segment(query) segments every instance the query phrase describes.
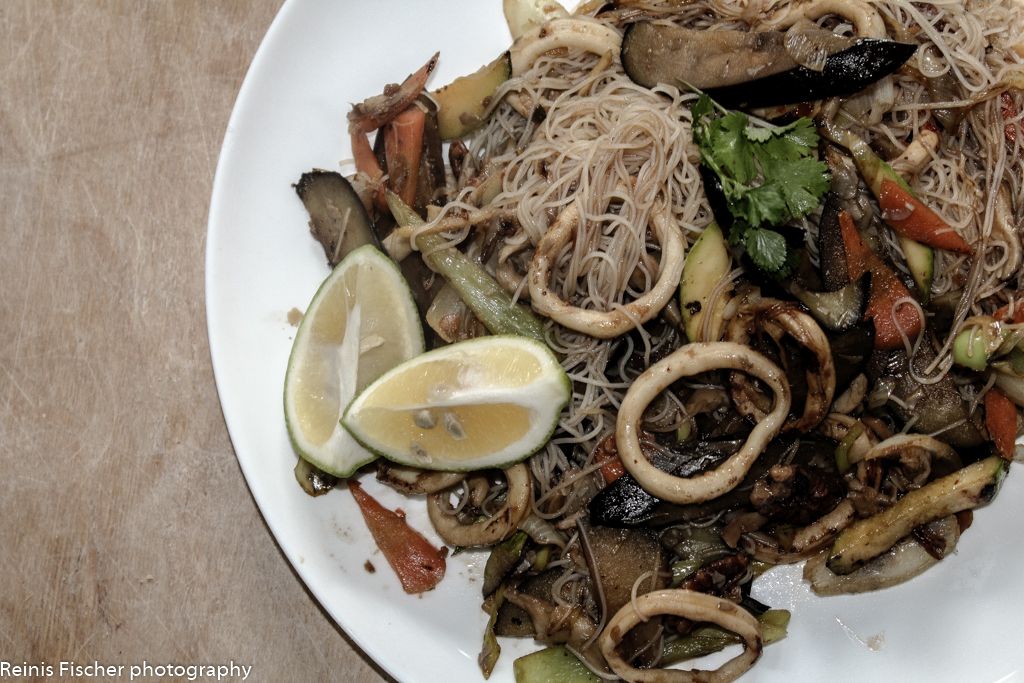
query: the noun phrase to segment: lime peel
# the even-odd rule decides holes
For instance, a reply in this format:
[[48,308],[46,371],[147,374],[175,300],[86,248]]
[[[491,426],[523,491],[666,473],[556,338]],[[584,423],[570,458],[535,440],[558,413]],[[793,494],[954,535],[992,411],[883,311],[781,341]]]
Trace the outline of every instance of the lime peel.
[[424,342],[418,311],[409,288],[396,264],[373,246],[363,246],[352,251],[327,277],[314,295],[297,331],[285,376],[284,397],[285,418],[290,441],[297,455],[326,472],[344,479],[378,456],[357,442],[339,423],[342,410],[362,388],[399,363],[422,353]]

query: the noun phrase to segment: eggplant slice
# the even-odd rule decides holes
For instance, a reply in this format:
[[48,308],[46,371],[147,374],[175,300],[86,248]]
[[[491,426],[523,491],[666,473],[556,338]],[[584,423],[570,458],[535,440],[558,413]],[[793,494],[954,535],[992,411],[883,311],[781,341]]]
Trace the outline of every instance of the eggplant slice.
[[626,73],[634,82],[649,87],[665,84],[683,88],[694,87],[705,91],[725,107],[765,107],[811,101],[856,93],[899,68],[914,54],[917,45],[873,38],[843,38],[824,30],[808,29],[800,37],[801,42],[812,45],[827,55],[820,71],[799,64],[793,55],[792,36],[784,32],[700,31],[642,21],[629,25],[624,35],[621,54]]
[[368,244],[381,248],[370,219],[358,195],[349,182],[338,172],[314,169],[303,174],[294,186],[310,217],[309,226],[312,234],[324,249],[329,265],[333,267],[355,248]]

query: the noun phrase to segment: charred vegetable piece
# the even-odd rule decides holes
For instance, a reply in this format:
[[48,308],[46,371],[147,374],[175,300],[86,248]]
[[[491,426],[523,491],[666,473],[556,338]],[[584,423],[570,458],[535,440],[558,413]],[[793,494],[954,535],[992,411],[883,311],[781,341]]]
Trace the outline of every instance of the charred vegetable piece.
[[[630,527],[642,525],[653,527],[665,526],[685,519],[698,517],[705,513],[703,506],[693,506],[688,516],[687,508],[666,503],[646,491],[630,474],[626,473],[597,494],[589,503],[591,518],[595,524],[618,527]],[[660,451],[651,452],[652,462],[661,469],[677,476],[690,476],[706,469],[714,468],[738,450],[743,442],[736,440],[703,441],[686,444],[680,451],[678,461],[672,461],[663,457]],[[730,498],[729,493],[722,498]]]
[[911,536],[906,537],[887,551],[849,574],[838,575],[829,570],[825,565],[828,553],[822,553],[807,561],[803,574],[804,579],[810,582],[812,590],[819,595],[851,594],[877,590],[902,583],[920,574],[954,551],[960,536],[960,528],[955,516],[949,516],[928,524],[923,529],[938,542],[934,549],[938,557],[934,556]]
[[484,630],[481,649],[478,655],[478,664],[485,679],[489,678],[497,662],[501,652],[501,647],[497,640],[496,625],[500,608],[504,605],[504,596],[503,591],[499,589],[490,602],[489,609],[489,618]]
[[485,598],[495,592],[508,574],[512,572],[521,561],[528,537],[524,531],[518,531],[512,536],[494,547],[489,555],[485,568],[483,585],[482,590]]
[[840,289],[829,292],[813,292],[805,289],[795,282],[789,284],[789,292],[800,301],[817,321],[832,331],[839,332],[849,329],[858,323],[865,314],[866,294],[869,289],[868,275],[865,274],[861,279],[851,283]]
[[[503,637],[532,637],[536,635],[535,627],[529,613],[524,609],[506,600],[498,608],[494,631],[496,635]],[[552,588],[556,580],[560,577],[562,572],[556,568],[525,578],[517,589],[520,593],[549,603],[552,598]]]
[[297,481],[305,492],[311,496],[319,496],[329,491],[336,485],[338,478],[321,470],[304,459],[300,457],[298,460],[294,469],[294,475]]
[[358,482],[349,479],[348,484],[375,542],[398,577],[405,592],[415,594],[433,589],[443,578],[446,566],[444,556],[420,534],[409,526],[403,517],[386,508],[364,491]]
[[[985,440],[972,422],[969,409],[951,377],[947,375],[937,382],[923,385],[914,379],[911,372],[911,360],[903,349],[887,352],[875,350],[867,366],[867,373],[872,382],[876,383],[885,378],[892,382],[892,396],[899,400],[889,406],[903,421],[914,419],[914,431],[926,434],[936,432],[936,438],[958,448],[969,448],[981,445]],[[924,376],[936,357],[929,339],[924,339],[912,361],[914,372]]]
[[910,492],[885,511],[871,517],[856,522],[841,533],[834,543],[827,562],[828,569],[837,574],[847,574],[886,551],[918,526],[955,513],[984,505],[994,498],[1008,469],[1008,463],[996,455],[980,461]]
[[447,140],[463,137],[483,124],[485,114],[489,108],[496,90],[511,76],[511,65],[509,53],[505,52],[492,62],[480,68],[477,72],[459,78],[431,94],[438,107],[438,124],[441,137]]
[[552,646],[518,658],[512,663],[516,683],[600,683],[601,679],[590,671],[583,663],[564,646]]
[[[823,465],[832,462],[836,443],[807,433],[798,439],[780,438],[774,439],[754,463],[741,483],[724,495],[704,503],[689,505],[676,505],[661,500],[649,493],[628,473],[603,489],[588,503],[592,522],[603,526],[630,527],[642,525],[652,528],[660,528],[676,523],[708,517],[720,511],[748,504],[752,485],[785,455],[794,463]],[[648,454],[654,466],[675,476],[688,477],[716,467],[740,448],[744,440],[729,439],[725,440],[697,440],[675,447],[674,451],[659,449]]]
[[823,99],[855,93],[899,68],[917,50],[915,45],[884,40],[842,38],[827,31],[810,29],[797,38],[810,43],[827,55],[821,71],[799,65],[792,55],[792,36],[782,32],[702,31],[642,21],[629,25],[624,35],[621,54],[625,71],[634,82],[649,87],[665,84],[681,88],[692,86],[705,91],[727,107],[764,107]]
[[[900,235],[900,244],[922,301],[928,302],[934,271],[934,255],[930,247],[916,240],[914,230],[904,230],[906,223],[917,210],[919,205],[922,210],[911,222],[917,224],[928,216],[928,224],[932,226],[929,234],[936,235],[936,220],[946,226],[938,235],[944,235],[946,230],[957,236],[954,230],[916,198],[908,183],[887,163],[876,154],[865,141],[849,131],[843,131],[840,141],[850,152],[858,169],[874,195],[881,203],[884,189],[890,187],[886,182],[894,183],[902,192],[897,194],[890,189],[887,195],[887,204],[883,205],[883,219]],[[893,203],[895,196],[910,197],[915,201],[910,209]]]
[[855,377],[863,371],[873,349],[873,337],[868,325],[859,325],[839,334],[830,336],[831,348],[836,371],[836,395],[840,395],[850,384]]
[[303,174],[294,186],[310,217],[309,225],[312,234],[324,249],[328,262],[332,267],[354,249],[367,244],[380,248],[369,217],[360,198],[351,185],[341,174],[331,171],[315,169]]
[[[453,286],[480,321],[494,334],[512,334],[530,337],[545,342],[543,325],[530,310],[513,302],[509,295],[483,267],[472,261],[457,249],[448,246],[444,237],[440,235],[424,235],[417,240],[425,262],[435,271],[439,273]],[[393,193],[389,192],[387,196],[388,205],[400,225],[423,225],[423,220],[412,209]]]
[[864,313],[864,319],[872,321],[875,329],[874,344],[877,349],[891,350],[904,347],[903,339],[916,340],[924,328],[924,322],[917,308],[904,300],[912,299],[910,292],[891,267],[885,263],[864,243],[849,214],[841,210],[839,218],[840,230],[847,253],[848,271],[852,277],[860,277],[865,271],[871,274],[867,306]]
[[[603,527],[591,527],[587,532],[592,560],[591,575],[601,582],[607,614],[611,615],[630,602],[633,586],[645,573],[654,572],[645,579],[638,588],[638,595],[665,587],[666,583],[662,577],[667,569],[666,559],[655,534],[651,531],[635,529],[618,529]],[[625,636],[619,646],[626,653],[638,653],[656,637],[659,626],[659,619],[652,619],[635,628]],[[654,652],[647,651],[639,655],[645,663],[653,663]]]
[[710,296],[715,287],[730,271],[731,259],[725,239],[717,224],[711,222],[703,231],[686,257],[680,284],[680,307],[687,336],[691,342],[700,340],[700,333],[705,315],[712,315],[709,327],[710,341],[719,339],[722,326],[722,318],[726,302],[725,297],[719,297],[711,311]]
[[388,174],[388,187],[408,204],[414,204],[416,199],[423,146],[423,138],[426,116],[424,110],[414,104],[399,114],[383,128],[385,156]]
[[445,200],[446,180],[442,140],[440,134],[436,103],[424,95],[417,100],[417,104],[425,109],[422,150],[414,208],[419,211],[424,210],[426,206],[432,203],[441,203]]
[[[662,655],[661,664],[665,666],[718,652],[728,646],[742,642],[737,635],[714,625],[700,626],[684,637],[665,642]],[[785,638],[791,614],[788,610],[768,610],[757,616],[761,627],[763,644],[767,645]]]
[[840,226],[841,198],[836,192],[830,191],[825,197],[818,225],[818,237],[817,241],[820,273],[826,291],[834,291],[842,289],[854,281],[848,270],[847,252]]

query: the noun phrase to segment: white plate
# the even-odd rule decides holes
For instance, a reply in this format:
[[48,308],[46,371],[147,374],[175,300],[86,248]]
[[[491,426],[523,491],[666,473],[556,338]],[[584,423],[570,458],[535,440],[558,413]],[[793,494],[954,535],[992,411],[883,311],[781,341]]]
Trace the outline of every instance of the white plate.
[[[307,234],[305,213],[290,184],[312,167],[335,168],[349,153],[343,120],[349,106],[415,70],[437,49],[443,54],[432,84],[438,86],[491,60],[509,41],[498,0],[410,2],[391,0],[358,3],[335,0],[289,0],[273,23],[246,77],[229,124],[217,170],[210,211],[206,281],[208,324],[214,368],[224,414],[240,465],[265,519],[291,563],[327,611],[371,657],[400,681],[482,681],[476,662],[485,619],[478,602],[484,555],[470,552],[449,559],[447,577],[438,589],[421,597],[407,597],[375,548],[349,494],[344,489],[315,500],[305,495],[292,478],[294,461],[283,422],[281,400],[284,371],[294,331],[286,319],[290,308],[304,309],[327,269],[320,247]],[[1010,681],[1023,680],[1024,549],[1019,522],[1024,519],[1024,474],[1014,471],[996,503],[978,513],[957,554],[908,585],[865,596],[822,599],[811,596],[794,569],[776,569],[758,583],[757,596],[770,605],[794,610],[788,639],[770,648],[744,681]],[[403,506],[415,527],[429,529],[421,503],[388,493],[368,482],[369,489],[391,506]],[[531,648],[525,641],[508,641],[492,681],[512,681],[511,659]],[[371,574],[363,566],[369,559],[378,570]]]

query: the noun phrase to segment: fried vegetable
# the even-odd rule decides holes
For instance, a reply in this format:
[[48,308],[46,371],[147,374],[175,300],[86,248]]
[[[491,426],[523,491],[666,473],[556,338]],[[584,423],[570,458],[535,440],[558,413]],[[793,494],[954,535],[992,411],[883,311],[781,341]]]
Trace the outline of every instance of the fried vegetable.
[[386,508],[364,491],[358,482],[349,479],[348,485],[359,507],[363,517],[377,545],[398,577],[405,592],[414,594],[431,590],[440,582],[445,573],[446,564],[442,552],[433,546],[420,534],[409,526],[403,517]]
[[310,217],[309,225],[312,236],[322,245],[329,264],[333,267],[355,248],[368,244],[381,248],[374,232],[371,221],[361,200],[349,182],[338,172],[315,169],[303,174],[294,186]]
[[848,574],[884,552],[910,533],[914,528],[943,517],[986,504],[994,498],[1008,470],[1008,462],[994,455],[909,492],[891,507],[876,515],[856,522],[839,534],[830,552],[826,567],[836,574]]
[[[730,645],[742,642],[740,638],[735,634],[715,625],[707,625],[696,628],[687,635],[675,640],[667,641],[663,649],[661,664],[668,665],[708,655],[719,651]],[[756,617],[761,627],[763,644],[767,645],[785,638],[791,615],[788,610],[776,609],[766,611]]]
[[[480,321],[494,334],[514,334],[533,338],[541,342],[545,341],[543,325],[529,309],[513,302],[509,295],[483,267],[472,261],[457,249],[448,246],[444,237],[440,235],[424,235],[417,239],[424,260],[433,270],[439,273],[453,286]],[[387,196],[388,205],[400,225],[423,225],[423,220],[412,209],[393,193],[389,192]]]
[[600,683],[601,679],[590,671],[583,663],[564,646],[552,646],[518,658],[512,663],[516,683]]
[[714,222],[707,226],[698,238],[686,258],[679,287],[680,307],[687,336],[690,341],[700,341],[700,334],[705,316],[711,315],[712,319],[709,326],[711,340],[717,340],[721,334],[723,312],[727,301],[721,296],[710,311],[710,295],[716,286],[729,272],[731,260],[727,245],[720,229]]
[[490,108],[495,91],[511,76],[511,65],[509,52],[505,52],[496,59],[472,74],[458,78],[451,83],[433,92],[432,96],[438,107],[438,129],[443,140],[450,140],[463,137],[477,128],[485,121],[484,117]]
[[864,275],[861,279],[851,283],[840,289],[829,292],[813,292],[805,289],[795,282],[791,282],[788,287],[790,293],[800,301],[817,321],[834,332],[844,331],[856,325],[863,317],[867,300],[866,293],[869,289],[867,279],[869,275]]
[[903,349],[887,352],[875,350],[867,366],[867,375],[876,385],[881,381],[892,382],[891,396],[895,398],[889,408],[904,421],[914,419],[914,430],[923,434],[935,433],[937,438],[953,446],[967,448],[978,446],[984,442],[982,435],[972,422],[969,408],[949,374],[935,383],[923,384],[914,379],[914,373],[925,375],[936,357],[930,339],[926,338],[920,345],[912,361]]
[[[671,25],[640,21],[630,25],[623,36],[622,60],[626,73],[634,82],[649,87],[665,84],[681,88],[692,86],[706,91],[724,105],[732,107],[764,107],[823,99],[855,93],[899,68],[916,50],[916,45],[885,40],[844,38],[820,29],[808,27],[799,33],[693,30]],[[809,43],[827,57],[820,71],[800,65],[793,56],[794,40]]]
[[998,387],[992,387],[985,395],[984,402],[986,415],[985,420],[990,437],[994,443],[997,451],[1005,460],[1012,460],[1015,448],[1015,442],[1018,430],[1016,406]]
[[930,523],[924,527],[926,533],[937,541],[936,547],[927,549],[911,536],[906,537],[884,553],[850,573],[843,575],[835,574],[825,566],[828,553],[824,552],[807,561],[803,573],[803,578],[810,583],[813,591],[822,596],[858,593],[882,589],[902,583],[922,573],[940,561],[931,551],[935,551],[940,559],[955,551],[960,535],[960,528],[955,516],[949,516]]
[[493,547],[489,555],[485,567],[482,591],[485,598],[495,592],[504,580],[506,576],[518,566],[522,559],[528,537],[524,531],[518,531],[511,537]]
[[338,478],[321,470],[304,459],[300,457],[298,460],[294,469],[294,475],[303,490],[310,496],[317,496],[322,495],[330,490],[336,485]]
[[[605,527],[589,527],[586,533],[589,543],[591,566],[591,576],[600,581],[607,614],[611,615],[630,602],[633,586],[645,574],[651,574],[640,585],[638,595],[665,587],[666,581],[662,578],[667,570],[667,562],[656,535],[652,531],[636,529],[617,529]],[[645,664],[653,663],[653,653],[646,646],[656,637],[660,620],[652,619],[633,629],[629,634],[624,636],[619,647],[627,654],[639,656]]]

